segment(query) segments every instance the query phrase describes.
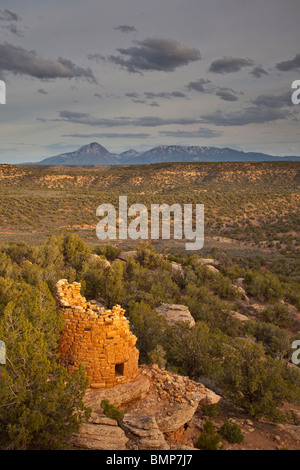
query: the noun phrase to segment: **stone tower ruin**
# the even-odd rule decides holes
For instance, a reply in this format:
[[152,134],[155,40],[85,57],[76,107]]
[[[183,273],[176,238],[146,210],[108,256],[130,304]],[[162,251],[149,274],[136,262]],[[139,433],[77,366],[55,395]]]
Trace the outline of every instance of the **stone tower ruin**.
[[67,367],[69,374],[78,368],[79,364],[84,364],[91,388],[107,388],[128,382],[135,377],[138,371],[138,363],[139,353],[135,346],[137,339],[130,331],[128,321],[124,316],[125,311],[118,304],[110,310],[106,310],[98,305],[87,301],[80,293],[81,284],[76,282],[69,284],[67,280],[63,279],[56,283],[56,294],[57,308],[63,312],[65,319],[65,325],[59,341],[60,362]]

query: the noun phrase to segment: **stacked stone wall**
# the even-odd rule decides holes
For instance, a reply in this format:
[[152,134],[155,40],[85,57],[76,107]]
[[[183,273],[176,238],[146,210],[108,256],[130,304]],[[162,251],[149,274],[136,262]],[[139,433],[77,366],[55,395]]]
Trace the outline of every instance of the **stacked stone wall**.
[[137,375],[139,353],[135,346],[137,339],[130,331],[129,323],[125,316],[125,310],[118,305],[114,306],[111,310],[106,310],[94,303],[87,302],[80,292],[81,287],[80,283],[69,284],[67,280],[63,279],[56,284],[56,290],[57,308],[64,312],[65,324],[59,343],[60,362],[65,365],[70,373],[77,369],[81,363],[85,366],[86,373],[90,380],[90,387],[95,388],[104,388],[111,387],[131,381]]

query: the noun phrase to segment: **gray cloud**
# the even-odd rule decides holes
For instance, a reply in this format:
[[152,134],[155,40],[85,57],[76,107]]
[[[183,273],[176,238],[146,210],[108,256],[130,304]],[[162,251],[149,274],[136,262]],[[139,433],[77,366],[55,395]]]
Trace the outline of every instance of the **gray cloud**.
[[221,136],[224,132],[212,130],[207,128],[199,128],[198,130],[194,131],[185,131],[181,130],[173,131],[160,131],[159,134],[167,137],[184,138],[215,138]]
[[221,88],[216,91],[216,95],[220,97],[222,100],[227,101],[236,101],[238,100],[237,93],[234,91],[228,88]]
[[252,101],[253,104],[257,106],[263,106],[271,108],[282,108],[288,106],[293,106],[293,104],[291,100],[291,92],[287,92],[280,95],[274,95],[270,94],[260,95]]
[[16,25],[12,24],[8,26],[4,29],[6,29],[13,34],[14,34],[19,37],[23,37],[24,36],[22,32]]
[[286,61],[281,62],[276,64],[276,68],[281,71],[285,71],[300,70],[300,54],[297,54],[293,59]]
[[22,31],[20,30],[16,24],[17,23],[21,21],[21,17],[17,14],[7,9],[3,11],[0,11],[0,27],[2,30],[6,30],[15,35],[22,37],[23,35]]
[[212,85],[210,80],[201,78],[199,80],[191,82],[187,85],[187,89],[190,91],[193,90],[204,93],[210,93],[213,89],[212,90]]
[[184,93],[176,91],[172,92],[162,92],[158,93],[150,92],[145,92],[144,95],[145,95],[147,99],[152,99],[156,98],[169,99],[175,97],[182,98],[186,98],[186,96]]
[[98,93],[95,93],[94,96],[100,99],[102,99],[102,95]]
[[7,9],[3,11],[0,11],[0,20],[1,22],[5,22],[20,21],[21,19],[21,17],[17,14]]
[[256,78],[261,78],[263,74],[264,75],[268,75],[268,73],[263,67],[259,66],[257,66],[250,72],[248,72]]
[[132,102],[139,104],[146,104],[147,102],[146,100],[138,99],[132,99]]
[[139,93],[133,92],[131,93],[126,93],[125,97],[126,96],[132,98],[139,98],[140,94],[139,96]]
[[201,79],[189,83],[186,87],[189,91],[196,91],[201,93],[210,94],[214,94],[218,96],[225,101],[237,101],[238,99],[237,95],[240,94],[230,88],[224,87],[220,87],[214,86],[210,80],[205,79],[201,78]]
[[92,116],[87,113],[83,113],[68,111],[61,111],[59,114],[60,118],[53,120],[56,121],[64,121],[91,126],[108,127],[122,127],[126,126],[149,127],[156,127],[166,125],[185,125],[196,124],[202,122],[198,119],[192,118],[162,118],[155,116],[143,116],[139,118],[135,118],[125,117],[109,119],[105,118],[99,118]]
[[229,73],[236,72],[240,71],[243,67],[245,67],[253,65],[253,61],[247,58],[247,59],[231,57],[227,56],[217,60],[213,61],[210,66],[209,69],[210,72],[223,74],[224,73]]
[[114,28],[116,30],[122,31],[121,32],[126,34],[127,33],[135,32],[137,31],[135,27],[134,26],[124,25],[120,25]]
[[[110,61],[124,68],[130,72],[157,71],[171,72],[180,67],[201,59],[200,53],[197,49],[193,49],[172,39],[156,38],[148,38],[142,41],[133,41],[134,46],[127,48],[120,48],[116,50],[122,55],[107,57]],[[88,58],[100,58],[97,54]]]
[[63,137],[84,138],[90,139],[93,138],[115,138],[136,139],[134,138],[141,139],[145,139],[150,137],[150,134],[142,133],[100,133],[84,134],[76,133],[74,134],[65,134],[61,136]]
[[39,89],[38,92],[39,93],[45,95],[49,94],[48,93],[47,91],[43,89]]
[[202,115],[203,122],[216,125],[217,126],[242,126],[250,124],[259,124],[285,119],[291,115],[289,111],[276,108],[272,108],[267,106],[249,106],[243,110],[226,113],[221,112],[223,111],[218,110],[210,114]]
[[106,57],[100,54],[91,54],[91,53],[87,55],[87,57],[89,60],[93,60],[98,63],[99,63],[105,60],[106,58]]
[[41,79],[68,78],[84,78],[92,82],[96,82],[96,80],[91,69],[84,69],[77,66],[69,60],[64,59],[60,57],[56,60],[48,60],[41,57],[34,51],[29,51],[21,47],[5,43],[6,44],[0,45],[0,54],[1,60],[0,67],[0,71],[5,71],[17,74],[27,75]]

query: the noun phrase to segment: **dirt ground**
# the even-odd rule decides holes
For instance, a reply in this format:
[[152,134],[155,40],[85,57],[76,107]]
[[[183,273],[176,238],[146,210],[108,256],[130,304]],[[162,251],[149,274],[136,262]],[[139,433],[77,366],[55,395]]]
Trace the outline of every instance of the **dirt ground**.
[[[201,429],[206,419],[210,419],[214,423],[216,432],[227,419],[237,423],[240,427],[244,436],[244,441],[240,444],[231,444],[222,439],[224,450],[279,450],[283,449],[290,450],[300,450],[300,425],[296,425],[289,423],[282,424],[272,423],[265,420],[256,420],[251,418],[241,411],[233,410],[230,404],[223,401],[220,404],[221,414],[214,418],[210,418],[202,416],[200,409],[194,417],[192,425],[187,431],[187,435],[195,442],[201,433]],[[296,415],[300,418],[300,406],[292,405],[285,405],[284,409],[293,409]],[[299,418],[298,424],[300,424]]]

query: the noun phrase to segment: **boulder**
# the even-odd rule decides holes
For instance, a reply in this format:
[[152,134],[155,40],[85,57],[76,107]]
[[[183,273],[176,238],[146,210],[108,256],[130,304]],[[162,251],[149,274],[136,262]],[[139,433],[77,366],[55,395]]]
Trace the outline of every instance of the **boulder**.
[[156,420],[154,416],[145,415],[134,413],[132,414],[127,414],[125,415],[122,423],[122,427],[127,435],[130,437],[130,441],[135,443],[139,450],[168,450],[169,446],[165,440],[163,435],[158,426]]
[[159,428],[162,432],[167,433],[173,432],[177,430],[184,425],[190,421],[194,415],[199,405],[201,398],[204,400],[207,398],[202,395],[198,395],[195,393],[193,397],[193,401],[183,403],[179,403],[172,407],[171,415],[161,413],[161,414],[157,416],[157,421]]
[[103,258],[96,254],[92,254],[91,257],[92,260],[96,260],[101,262],[102,263],[104,267],[111,267],[111,263],[107,260]]
[[187,306],[176,304],[168,304],[164,303],[159,306],[156,310],[159,315],[164,316],[169,326],[171,326],[178,322],[184,322],[188,321],[191,326],[195,326],[195,321],[190,312]]
[[213,273],[216,274],[220,272],[219,269],[218,270],[215,266],[211,265],[206,265],[207,269]]
[[131,257],[136,258],[137,254],[137,251],[129,251],[127,252],[123,252],[118,255],[117,258],[118,259],[126,262],[129,257]]
[[208,405],[220,402],[220,397],[200,383],[194,382],[187,377],[181,376],[157,367],[157,365],[147,366],[143,365],[141,369],[151,380],[152,386],[150,392],[145,399],[137,404],[129,411],[141,414],[154,416],[161,432],[168,433],[176,431],[191,420],[199,404]]
[[172,262],[171,261],[172,269],[172,274],[175,275],[182,275],[180,276],[184,277],[184,270],[181,264],[180,263]]
[[217,260],[210,258],[198,258],[198,262],[204,265],[210,265],[216,267],[220,266],[220,264]]
[[233,318],[235,318],[241,321],[242,322],[248,321],[250,319],[247,316],[243,315],[238,312],[232,311],[231,313]]
[[250,303],[250,300],[246,293],[245,289],[243,287],[233,284],[237,291],[241,294],[242,298],[246,303]]
[[118,426],[105,425],[101,424],[87,423],[83,423],[78,433],[74,434],[71,439],[71,442],[74,448],[85,450],[125,450],[128,439],[125,434],[123,430]]

